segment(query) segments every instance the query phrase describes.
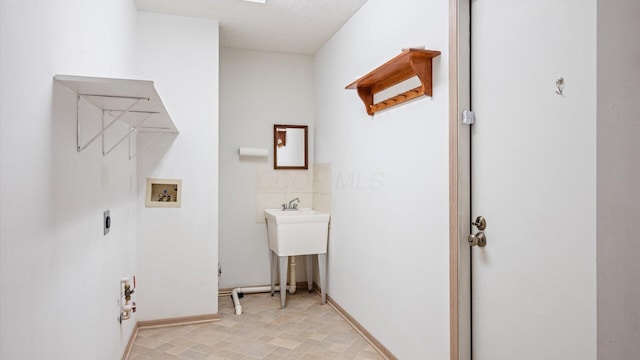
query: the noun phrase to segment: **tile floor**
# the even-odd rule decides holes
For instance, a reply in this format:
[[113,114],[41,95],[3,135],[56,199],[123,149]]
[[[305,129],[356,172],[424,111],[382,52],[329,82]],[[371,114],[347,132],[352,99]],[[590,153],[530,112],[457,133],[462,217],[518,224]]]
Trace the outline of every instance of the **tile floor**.
[[241,300],[243,315],[235,315],[231,296],[219,297],[219,308],[221,321],[211,323],[140,330],[128,360],[162,360],[166,359],[211,360],[253,360],[257,359],[276,360],[302,359],[306,360],[341,359],[361,360],[366,359],[384,359],[329,305],[320,305],[320,295],[300,291],[293,295],[287,294],[287,309],[280,309],[278,293],[274,298],[267,294],[247,294]]

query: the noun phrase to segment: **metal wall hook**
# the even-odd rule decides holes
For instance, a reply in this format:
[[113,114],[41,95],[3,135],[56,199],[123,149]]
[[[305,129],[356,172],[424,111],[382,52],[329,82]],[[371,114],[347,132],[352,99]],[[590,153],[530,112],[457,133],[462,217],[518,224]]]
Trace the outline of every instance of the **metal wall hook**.
[[563,96],[564,82],[564,80],[562,76],[561,78],[557,79],[556,82],[556,88],[557,86],[556,94]]

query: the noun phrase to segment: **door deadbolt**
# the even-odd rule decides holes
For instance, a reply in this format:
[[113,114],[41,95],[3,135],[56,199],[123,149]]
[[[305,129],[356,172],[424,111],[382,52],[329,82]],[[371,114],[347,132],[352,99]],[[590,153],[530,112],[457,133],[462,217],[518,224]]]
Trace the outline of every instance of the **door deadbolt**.
[[471,246],[485,247],[487,241],[486,236],[483,231],[479,231],[479,232],[474,235],[475,234],[470,234],[468,237],[468,242],[470,246]]
[[487,225],[486,220],[483,216],[478,216],[474,222],[472,222],[472,225],[475,226],[481,231],[485,230]]

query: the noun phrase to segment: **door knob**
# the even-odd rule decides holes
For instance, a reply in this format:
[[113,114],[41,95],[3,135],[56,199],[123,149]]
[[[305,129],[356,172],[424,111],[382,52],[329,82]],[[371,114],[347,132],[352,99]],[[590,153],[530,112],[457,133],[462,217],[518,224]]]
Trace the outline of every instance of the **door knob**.
[[486,245],[487,240],[485,235],[484,232],[480,231],[479,232],[474,235],[475,234],[470,234],[468,237],[468,242],[470,246],[472,246],[485,247]]

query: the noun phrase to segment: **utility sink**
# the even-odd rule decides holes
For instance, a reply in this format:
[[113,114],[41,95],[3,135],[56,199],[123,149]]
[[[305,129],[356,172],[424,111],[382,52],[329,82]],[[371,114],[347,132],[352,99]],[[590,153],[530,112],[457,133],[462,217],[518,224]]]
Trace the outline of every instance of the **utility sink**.
[[307,255],[307,269],[308,289],[312,292],[313,270],[312,256],[317,254],[322,299],[322,303],[326,304],[326,259],[330,214],[316,210],[304,208],[296,210],[266,209],[265,216],[267,223],[269,246],[271,253],[271,293],[274,294],[276,274],[279,266],[280,278],[280,286],[281,308],[285,308],[286,296],[286,287],[289,256]]
[[328,226],[330,215],[327,213],[311,209],[290,210],[272,209],[265,209],[265,216],[268,224],[269,248],[279,256],[289,256],[324,253],[327,253],[327,246]]

